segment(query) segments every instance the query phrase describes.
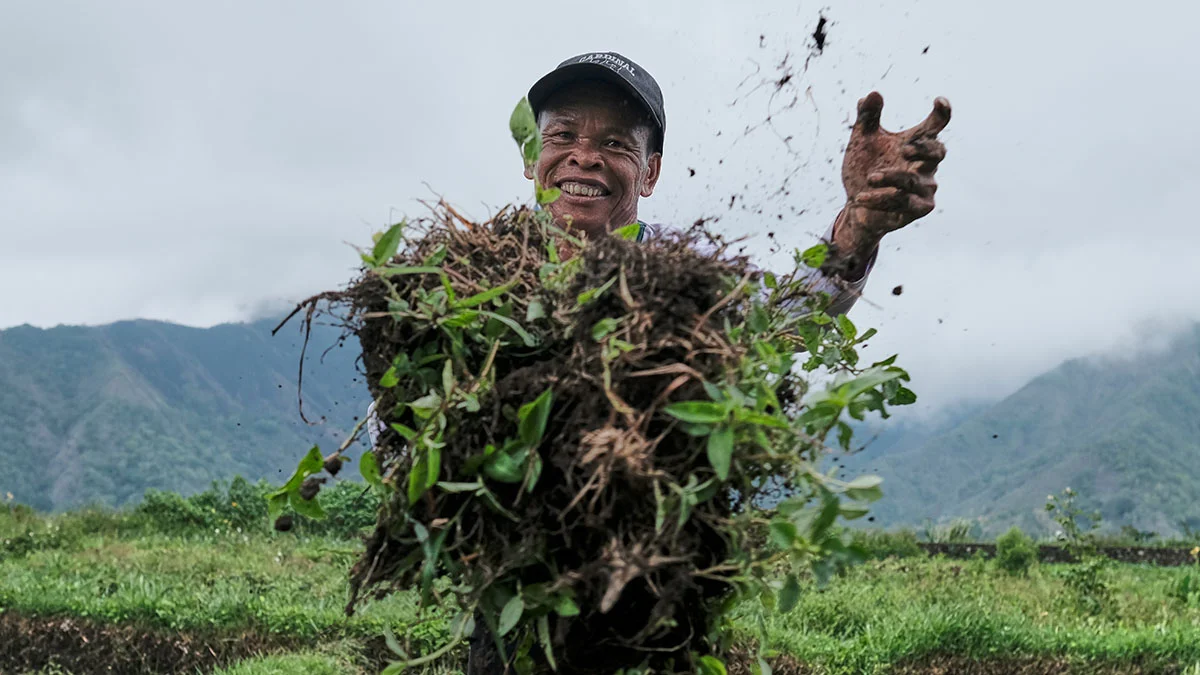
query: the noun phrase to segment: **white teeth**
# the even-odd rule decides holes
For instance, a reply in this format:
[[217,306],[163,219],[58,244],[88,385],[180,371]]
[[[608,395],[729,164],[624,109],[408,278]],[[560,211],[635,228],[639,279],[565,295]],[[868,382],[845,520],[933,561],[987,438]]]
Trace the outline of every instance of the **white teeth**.
[[606,194],[603,189],[574,182],[565,182],[561,185],[561,189],[566,193],[579,196],[598,197]]

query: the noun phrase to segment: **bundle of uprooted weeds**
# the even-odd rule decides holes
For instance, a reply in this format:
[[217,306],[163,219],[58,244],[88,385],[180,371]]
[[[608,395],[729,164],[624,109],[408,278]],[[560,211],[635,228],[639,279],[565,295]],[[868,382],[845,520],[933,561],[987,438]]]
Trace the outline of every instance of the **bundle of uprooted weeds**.
[[[426,603],[458,605],[451,629],[456,640],[472,631],[476,617],[487,625],[500,651],[524,668],[609,673],[643,664],[663,673],[709,666],[722,647],[718,617],[728,599],[765,590],[787,609],[795,603],[799,566],[827,569],[851,554],[831,526],[838,515],[862,514],[861,507],[838,500],[839,493],[864,502],[878,494],[873,480],[841,484],[815,472],[815,455],[831,429],[848,439],[842,411],[856,415],[905,398],[904,373],[886,363],[865,372],[856,369],[858,336],[851,323],[821,314],[822,297],[807,297],[801,269],[782,277],[759,275],[705,234],[677,234],[638,244],[619,233],[599,241],[581,242],[550,225],[546,212],[507,207],[487,223],[470,223],[442,203],[431,218],[388,230],[364,256],[364,274],[343,291],[321,294],[308,303],[309,321],[321,301],[357,334],[382,433],[362,463],[363,473],[385,496],[374,531],[352,573],[350,612],[366,593],[419,588]],[[801,350],[809,351],[803,369],[842,368],[853,374],[804,406],[805,381],[793,373]],[[318,453],[293,478],[291,504],[306,512],[321,468]],[[784,484],[788,496],[769,517],[751,507],[763,494]]]

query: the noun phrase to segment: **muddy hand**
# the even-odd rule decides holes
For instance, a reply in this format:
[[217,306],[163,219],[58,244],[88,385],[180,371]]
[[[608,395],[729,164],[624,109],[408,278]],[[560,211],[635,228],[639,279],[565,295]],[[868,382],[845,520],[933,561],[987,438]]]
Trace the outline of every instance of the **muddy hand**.
[[873,92],[858,102],[858,113],[845,154],[842,173],[848,201],[838,239],[860,250],[874,247],[883,235],[903,227],[933,211],[937,184],[934,178],[938,165],[946,155],[945,146],[936,138],[951,118],[950,103],[944,98],[937,98],[928,117],[915,127],[899,132],[890,132],[880,127],[883,99],[879,93]]

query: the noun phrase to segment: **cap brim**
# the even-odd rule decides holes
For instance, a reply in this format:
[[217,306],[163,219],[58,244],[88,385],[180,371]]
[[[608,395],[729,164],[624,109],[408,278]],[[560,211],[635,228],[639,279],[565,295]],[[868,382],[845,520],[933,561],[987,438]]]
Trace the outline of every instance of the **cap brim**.
[[528,94],[528,99],[535,114],[539,113],[545,103],[555,91],[570,83],[583,80],[602,80],[616,85],[628,94],[644,108],[661,130],[664,124],[656,114],[652,105],[641,92],[621,76],[607,67],[599,64],[586,62],[572,64],[558,68],[538,80],[531,88]]

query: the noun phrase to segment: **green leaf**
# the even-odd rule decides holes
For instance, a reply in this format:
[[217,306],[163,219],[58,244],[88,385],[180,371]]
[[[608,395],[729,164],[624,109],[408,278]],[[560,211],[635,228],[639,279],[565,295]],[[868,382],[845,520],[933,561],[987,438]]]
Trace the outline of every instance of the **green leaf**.
[[395,366],[391,366],[381,377],[379,383],[381,387],[387,388],[391,388],[395,386],[399,383],[399,378]]
[[707,455],[710,463],[716,472],[719,479],[723,481],[728,479],[732,459],[734,434],[731,426],[727,425],[718,426],[708,437],[707,446]]
[[874,502],[882,497],[882,491],[880,487],[882,480],[880,477],[872,475],[865,475],[855,479],[845,485],[844,490],[847,497],[856,501]]
[[268,499],[269,520],[273,521],[282,513],[289,500],[288,493],[282,493],[272,494]]
[[440,319],[439,322],[442,326],[450,328],[464,328],[476,322],[479,316],[479,312],[468,310],[456,312]]
[[763,277],[764,281],[764,285],[769,289],[776,289],[778,284],[776,276],[773,273],[769,272],[765,272]]
[[454,493],[473,492],[478,491],[481,486],[480,482],[454,482],[442,481],[435,484],[441,489],[446,492]]
[[518,323],[512,319],[490,311],[481,311],[480,313],[503,324],[514,331],[522,340],[527,347],[535,347],[538,343],[537,339],[529,333]]
[[516,455],[504,452],[498,452],[488,457],[483,466],[484,475],[494,480],[505,483],[518,483],[524,481],[526,452],[522,451]]
[[700,675],[727,675],[726,665],[719,659],[709,655],[705,655],[700,658],[698,664],[698,668]]
[[752,333],[757,334],[765,332],[770,327],[770,317],[766,310],[761,304],[756,302],[751,307],[747,320],[747,326]]
[[527,98],[521,97],[510,116],[509,125],[510,131],[514,139],[519,144],[523,144],[529,137],[539,134],[535,115]]
[[406,663],[402,662],[391,662],[388,666],[382,670],[380,675],[401,675],[407,667]]
[[468,308],[477,306],[488,302],[509,291],[516,286],[517,281],[511,281],[511,282],[486,290],[455,303],[453,307],[460,308]]
[[837,322],[839,329],[845,337],[846,339],[853,340],[857,334],[857,330],[854,324],[846,315],[842,314],[837,317]]
[[619,320],[612,318],[604,318],[594,324],[591,332],[593,341],[599,342],[605,337],[617,329],[619,325]]
[[407,491],[408,505],[416,504],[426,490],[426,482],[428,474],[428,462],[424,454],[419,454],[411,467],[408,479]]
[[640,223],[635,222],[625,226],[620,227],[612,231],[611,234],[612,235],[627,241],[636,241],[638,236],[642,229]]
[[555,602],[555,612],[562,617],[570,617],[579,615],[580,610],[573,598],[565,594],[558,596]]
[[787,520],[779,519],[771,520],[769,527],[769,534],[771,541],[781,548],[786,549],[790,549],[792,545],[799,535],[797,526],[793,523]]
[[359,467],[360,473],[366,483],[376,487],[383,487],[383,485],[375,453],[372,451],[365,451],[359,462]]
[[442,244],[432,253],[425,258],[422,262],[423,265],[428,266],[440,266],[447,256],[449,251],[448,247],[444,244]]
[[714,424],[724,421],[728,416],[728,411],[724,405],[718,403],[701,401],[685,401],[671,404],[662,409],[668,414],[684,422],[703,424]]
[[522,441],[531,448],[536,447],[542,439],[547,425],[552,405],[552,390],[548,388],[533,401],[522,405],[518,412],[519,435]]
[[408,403],[408,405],[419,419],[425,420],[432,416],[434,412],[438,410],[442,403],[442,399],[438,394],[431,392]]
[[540,156],[542,149],[542,142],[539,134],[535,134],[524,143],[523,150],[523,156],[527,166],[532,166],[536,164]]
[[526,322],[531,322],[546,316],[546,311],[542,302],[538,300],[534,300],[529,303],[525,318]]
[[800,596],[800,586],[798,580],[794,574],[789,574],[786,578],[783,587],[780,589],[778,599],[778,610],[782,613],[786,614],[797,606]]
[[843,421],[839,420],[836,425],[838,432],[838,437],[839,443],[843,449],[849,450],[852,441],[853,429],[850,425]]
[[417,437],[417,431],[401,423],[391,423],[390,427],[403,437],[407,441],[411,442]]
[[310,500],[306,500],[301,497],[298,491],[289,492],[289,500],[291,507],[299,514],[317,520],[325,518],[326,514],[316,498]]
[[537,630],[540,643],[549,664],[553,670],[557,670],[557,665],[554,657],[548,622],[548,616],[540,616],[537,622]]
[[521,618],[524,611],[524,600],[522,596],[518,594],[513,596],[503,607],[499,621],[498,628],[498,634],[502,636],[508,633],[514,628]]
[[402,238],[402,234],[404,223],[402,222],[394,225],[380,236],[373,249],[372,256],[376,265],[383,265],[389,262],[396,254],[400,242]]
[[917,400],[917,395],[910,389],[903,387],[899,387],[895,393],[888,402],[893,405],[909,405],[915,403]]
[[820,268],[824,263],[828,254],[828,246],[825,244],[817,244],[805,250],[800,256],[800,261],[805,265],[812,268]]
[[580,293],[577,297],[577,305],[584,305],[599,297],[609,290],[616,281],[618,277],[614,276],[602,285],[598,287]]
[[773,675],[773,670],[767,661],[760,656],[757,661],[753,675]]
[[824,539],[830,528],[836,520],[839,513],[839,502],[836,496],[827,489],[821,487],[821,506],[816,516],[811,522],[809,528],[809,539],[814,542],[818,542]]
[[840,515],[847,520],[854,520],[865,516],[869,513],[869,509],[864,505],[853,503],[842,503],[839,508]]
[[544,206],[552,203],[556,201],[560,198],[562,193],[561,189],[555,187],[544,189],[539,186],[536,189],[536,200],[538,204]]
[[441,446],[432,445],[427,448],[427,470],[424,490],[433,486],[438,482],[438,478],[440,474],[441,460]]
[[772,415],[749,411],[744,408],[734,408],[734,417],[741,422],[751,424],[779,429],[787,429],[788,425],[784,420]]

